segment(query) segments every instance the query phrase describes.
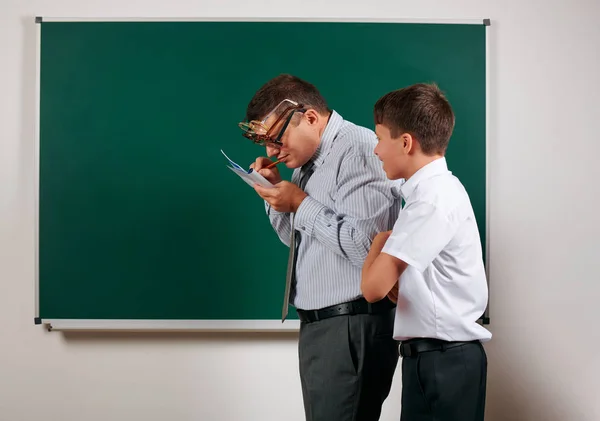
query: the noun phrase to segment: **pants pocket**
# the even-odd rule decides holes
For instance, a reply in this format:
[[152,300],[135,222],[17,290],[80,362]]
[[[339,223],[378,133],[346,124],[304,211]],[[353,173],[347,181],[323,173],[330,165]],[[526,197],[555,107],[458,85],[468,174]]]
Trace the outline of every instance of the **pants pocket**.
[[424,374],[421,366],[422,364],[422,356],[420,353],[417,357],[416,366],[416,377],[419,388],[425,402],[430,412],[432,409],[431,402],[426,391],[428,391],[427,387],[431,388],[434,385],[430,384],[431,379],[428,379]]
[[350,316],[346,316],[346,334],[345,341],[343,341],[348,352],[349,358],[353,368],[353,374],[358,375],[359,371],[360,359],[359,350],[360,352],[359,344],[357,340],[359,338],[355,338],[355,332],[353,332],[352,318]]

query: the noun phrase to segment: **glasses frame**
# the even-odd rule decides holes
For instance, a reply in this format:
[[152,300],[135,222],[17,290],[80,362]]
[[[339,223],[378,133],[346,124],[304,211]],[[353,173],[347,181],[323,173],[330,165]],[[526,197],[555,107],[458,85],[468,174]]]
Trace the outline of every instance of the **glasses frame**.
[[[266,115],[262,121],[254,120],[247,122],[242,122],[237,125],[245,132],[242,135],[252,141],[257,145],[264,146],[268,144],[272,144],[278,147],[282,146],[281,138],[288,126],[295,112],[305,112],[306,110],[303,105],[289,99],[284,99]],[[285,103],[289,104],[270,127],[266,127],[266,121]],[[285,123],[276,138],[273,138],[273,134],[272,132],[278,125],[285,118]],[[253,126],[258,126],[266,132],[264,133],[257,133]]]

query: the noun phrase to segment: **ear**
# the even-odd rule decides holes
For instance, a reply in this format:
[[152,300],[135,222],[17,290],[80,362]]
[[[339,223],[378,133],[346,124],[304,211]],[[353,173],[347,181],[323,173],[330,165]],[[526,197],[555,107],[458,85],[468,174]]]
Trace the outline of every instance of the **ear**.
[[401,146],[405,154],[408,155],[412,152],[414,152],[415,146],[415,140],[410,133],[403,133],[401,136]]
[[304,112],[304,115],[307,121],[310,125],[314,125],[318,123],[321,117],[317,112],[317,111],[313,109],[309,109]]

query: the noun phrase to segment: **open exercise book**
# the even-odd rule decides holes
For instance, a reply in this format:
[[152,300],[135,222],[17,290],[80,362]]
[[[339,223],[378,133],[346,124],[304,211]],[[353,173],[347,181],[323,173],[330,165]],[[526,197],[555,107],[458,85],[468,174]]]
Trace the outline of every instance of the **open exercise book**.
[[250,168],[251,169],[246,170],[233,161],[221,150],[222,154],[223,154],[230,164],[228,167],[248,184],[252,187],[256,184],[260,185],[264,187],[274,187],[267,179],[265,179],[262,175]]

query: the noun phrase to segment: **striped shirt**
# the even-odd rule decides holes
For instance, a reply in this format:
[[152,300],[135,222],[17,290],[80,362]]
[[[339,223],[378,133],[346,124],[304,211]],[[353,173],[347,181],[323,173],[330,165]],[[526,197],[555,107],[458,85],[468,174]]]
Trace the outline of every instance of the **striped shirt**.
[[[303,189],[309,195],[303,201],[295,214],[294,223],[300,242],[297,253],[295,293],[290,302],[297,308],[307,310],[321,308],[353,300],[361,296],[361,270],[374,236],[379,232],[392,229],[401,209],[400,185],[388,179],[374,150],[377,141],[374,132],[344,120],[337,112],[333,111],[316,152],[312,159],[314,171]],[[265,202],[266,210],[272,225],[283,243],[290,246],[290,214],[275,211]],[[294,169],[291,182],[298,184],[302,175],[302,169]]]

